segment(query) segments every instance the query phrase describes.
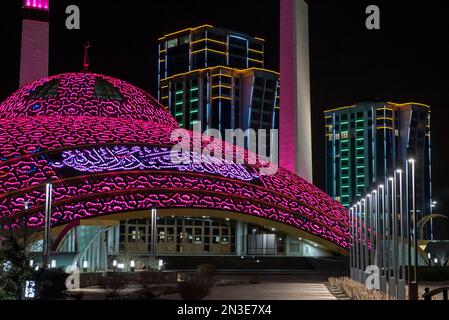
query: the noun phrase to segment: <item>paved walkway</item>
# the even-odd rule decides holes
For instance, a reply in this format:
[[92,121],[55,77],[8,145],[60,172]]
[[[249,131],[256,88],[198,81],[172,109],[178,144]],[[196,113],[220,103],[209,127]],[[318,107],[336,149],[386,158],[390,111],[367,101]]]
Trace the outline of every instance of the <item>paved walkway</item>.
[[[210,295],[204,300],[338,300],[335,296],[331,294],[326,286],[326,280],[320,277],[294,276],[261,276],[258,284],[217,287],[211,288]],[[160,298],[177,300],[181,299],[178,293]]]
[[[209,296],[204,300],[334,300],[338,299],[332,294],[331,294],[326,286],[327,280],[325,276],[319,275],[263,275],[259,277],[259,283],[255,284],[241,285],[236,285],[217,287],[212,287]],[[104,290],[98,287],[90,287],[77,290],[73,290],[72,293],[79,292],[84,293],[84,300],[95,300],[104,299]],[[247,280],[251,277],[247,275],[223,275],[216,278],[223,279]],[[130,285],[120,292],[122,295],[129,294],[141,288],[139,285]],[[174,300],[181,300],[179,294],[173,294],[160,297],[163,299]]]

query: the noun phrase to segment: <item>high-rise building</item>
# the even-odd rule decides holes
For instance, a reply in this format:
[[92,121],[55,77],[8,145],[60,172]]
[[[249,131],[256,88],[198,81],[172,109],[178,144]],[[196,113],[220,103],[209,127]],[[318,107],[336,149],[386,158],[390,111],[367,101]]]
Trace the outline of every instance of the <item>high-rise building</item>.
[[159,83],[158,98],[160,103],[168,107],[169,111],[184,128],[191,129],[197,122],[201,122],[204,130],[212,128],[220,130],[224,134],[224,129],[270,129],[278,127],[279,93],[279,73],[264,69],[264,40],[241,33],[208,25],[186,29],[169,34],[159,39],[159,68],[158,77]]
[[21,50],[20,77],[20,87],[24,85],[48,75],[49,40],[49,0],[23,0],[23,20],[22,27]]
[[299,175],[308,181],[313,182],[311,109],[310,86],[308,9],[307,1],[301,0],[281,0],[280,35],[281,48],[280,53],[280,66],[282,89],[281,93],[280,132],[280,165]]
[[418,217],[431,213],[432,196],[431,181],[431,147],[430,124],[430,106],[418,103],[410,103],[400,104],[389,102],[367,102],[325,111],[326,165],[326,192],[347,208],[360,197],[377,185],[384,184],[386,177],[392,177],[396,169],[401,169],[405,172],[408,159],[414,159],[416,171],[416,200]]

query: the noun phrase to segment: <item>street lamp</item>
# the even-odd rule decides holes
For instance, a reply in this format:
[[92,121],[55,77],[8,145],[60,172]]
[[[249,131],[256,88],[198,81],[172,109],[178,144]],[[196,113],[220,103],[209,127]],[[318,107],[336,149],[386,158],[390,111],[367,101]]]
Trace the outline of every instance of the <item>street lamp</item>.
[[368,260],[367,238],[367,220],[366,218],[367,212],[366,210],[367,202],[365,198],[361,200],[361,204],[362,204],[361,208],[363,208],[360,213],[362,214],[361,218],[362,224],[361,229],[363,229],[363,232],[361,232],[363,235],[361,239],[363,248],[362,254],[364,263],[363,262],[362,270],[362,274],[365,275],[365,270],[369,263]]
[[374,264],[378,266],[379,266],[380,261],[379,254],[379,232],[380,228],[379,221],[379,194],[377,190],[377,189],[372,191],[373,197],[374,211],[373,209],[374,215],[375,236],[375,259]]
[[357,207],[358,227],[358,239],[359,239],[358,243],[359,263],[359,269],[358,278],[361,283],[363,280],[363,267],[364,265],[363,252],[362,223],[362,202],[360,201],[358,202],[357,203]]
[[359,261],[358,238],[358,216],[357,205],[353,205],[352,209],[353,211],[352,223],[353,243],[353,256],[354,274],[353,272],[354,279],[358,281],[359,269],[360,265]]
[[390,207],[388,219],[389,223],[389,253],[391,252],[390,249],[393,245],[392,256],[388,261],[392,263],[389,269],[389,294],[393,297],[397,297],[397,265],[396,236],[396,231],[397,227],[396,222],[396,174],[394,171],[394,176],[388,178],[388,181],[390,189],[390,197],[391,195],[390,203]]
[[416,200],[416,196],[415,191],[416,193],[415,178],[415,159],[409,159],[408,162],[411,166],[412,196],[412,208],[413,216],[412,214],[413,230],[413,241],[414,251],[413,249],[414,257],[414,270],[412,287],[410,291],[410,299],[414,300],[418,300],[418,293],[417,270],[418,259],[417,252],[417,232],[416,225],[417,227]]
[[403,200],[404,202],[403,195],[403,173],[401,169],[397,169],[396,172],[399,182],[399,215],[400,231],[399,229],[400,235],[399,239],[400,241],[400,248],[398,256],[401,260],[399,264],[400,270],[398,276],[398,299],[405,299],[406,294],[405,287],[405,254],[406,250],[405,248],[404,225],[404,212],[403,207],[404,209]]
[[386,233],[385,226],[385,186],[382,184],[378,186],[379,199],[381,202],[380,210],[381,214],[379,218],[381,225],[381,244],[382,248],[381,263],[381,275],[385,276],[385,271],[384,269],[386,260],[385,241],[385,231]]
[[154,261],[156,258],[156,243],[157,239],[156,235],[157,229],[157,212],[156,207],[152,207],[151,210],[151,245],[152,257]]
[[353,222],[353,208],[351,207],[348,212],[349,216],[349,231],[351,236],[350,251],[350,276],[353,281],[353,259],[354,245],[354,241]]
[[43,263],[44,267],[47,267],[48,263],[49,256],[50,250],[50,232],[51,224],[52,196],[52,185],[50,182],[46,183],[45,200],[45,206],[44,227],[43,250]]

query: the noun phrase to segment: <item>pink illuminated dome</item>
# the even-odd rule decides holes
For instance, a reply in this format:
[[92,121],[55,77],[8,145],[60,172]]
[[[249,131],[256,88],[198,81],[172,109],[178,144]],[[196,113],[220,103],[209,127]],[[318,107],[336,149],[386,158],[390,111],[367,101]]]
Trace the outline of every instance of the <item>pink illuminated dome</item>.
[[[39,228],[43,226],[45,203],[45,185],[49,182],[53,184],[52,226],[67,226],[77,221],[102,217],[124,216],[138,212],[148,212],[154,206],[171,215],[182,215],[189,210],[204,212],[208,215],[256,223],[299,237],[310,239],[330,251],[345,254],[349,246],[348,217],[346,209],[322,191],[298,176],[280,167],[275,175],[259,175],[258,165],[243,165],[205,158],[200,165],[189,163],[174,165],[170,160],[169,153],[175,142],[170,140],[170,133],[179,126],[168,111],[146,92],[122,80],[94,73],[67,73],[41,79],[24,86],[0,104],[0,219],[8,228],[17,226],[18,219],[25,219],[30,227]],[[193,151],[184,155],[189,159],[197,156]],[[211,142],[203,138],[202,148]],[[28,211],[23,205],[30,202]]]
[[0,118],[13,118],[23,116],[86,116],[116,118],[153,121],[168,125],[177,126],[176,120],[152,97],[144,91],[121,80],[107,76],[84,72],[82,73],[68,73],[45,78],[25,86],[8,98],[0,107]]

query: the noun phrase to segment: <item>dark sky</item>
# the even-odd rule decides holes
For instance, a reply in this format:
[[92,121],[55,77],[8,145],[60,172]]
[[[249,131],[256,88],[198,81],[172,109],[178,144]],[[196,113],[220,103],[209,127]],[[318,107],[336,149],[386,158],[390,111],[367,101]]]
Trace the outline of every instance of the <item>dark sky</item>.
[[[324,169],[323,110],[329,107],[346,105],[362,101],[383,100],[402,102],[422,102],[432,106],[433,159],[434,197],[439,203],[436,212],[449,214],[449,149],[446,145],[448,137],[449,111],[447,104],[449,65],[448,61],[449,51],[446,45],[448,37],[447,19],[443,1],[429,0],[424,2],[364,0],[310,0],[310,38],[312,105],[315,178],[315,185],[324,187]],[[90,56],[92,70],[126,80],[156,95],[157,67],[157,38],[164,34],[186,27],[197,26],[205,23],[237,30],[266,39],[266,67],[279,70],[279,0],[228,0],[224,1],[196,0],[102,1],[54,0],[51,16],[50,53],[50,74],[72,71],[78,71],[82,68],[83,42],[89,40],[92,44]],[[21,0],[3,0],[0,15],[0,30],[2,65],[0,73],[0,101],[17,89],[19,66],[21,19]],[[365,8],[371,4],[379,5],[381,12],[381,30],[370,31],[365,28]],[[81,30],[66,30],[65,25],[65,7],[70,4],[79,5],[81,12]],[[448,237],[449,222],[442,222],[436,233],[441,237]]]

